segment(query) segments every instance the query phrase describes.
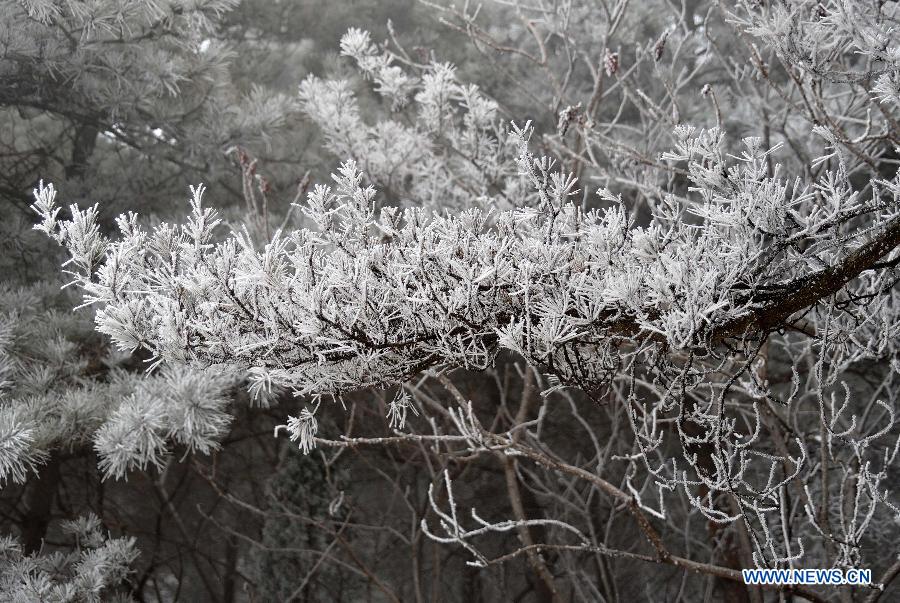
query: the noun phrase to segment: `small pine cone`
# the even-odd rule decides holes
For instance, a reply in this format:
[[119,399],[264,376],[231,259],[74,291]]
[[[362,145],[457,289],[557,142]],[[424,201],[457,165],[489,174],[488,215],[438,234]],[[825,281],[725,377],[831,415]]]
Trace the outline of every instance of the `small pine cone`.
[[611,52],[607,48],[605,54],[603,63],[605,72],[607,76],[611,76],[617,73],[619,66],[619,56],[617,52]]
[[659,39],[654,46],[654,62],[659,62],[663,55],[668,35],[668,31],[665,31]]

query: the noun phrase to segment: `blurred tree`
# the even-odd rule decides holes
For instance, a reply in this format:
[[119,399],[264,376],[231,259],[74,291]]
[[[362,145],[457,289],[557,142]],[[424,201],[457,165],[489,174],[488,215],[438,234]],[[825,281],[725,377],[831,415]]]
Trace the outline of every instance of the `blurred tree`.
[[359,582],[352,573],[331,561],[333,547],[330,538],[346,539],[344,519],[350,519],[339,505],[346,476],[340,467],[326,465],[321,458],[306,456],[298,457],[290,447],[283,450],[277,469],[270,476],[265,517],[258,549],[254,556],[257,583],[256,591],[264,600],[281,601],[333,601],[351,598],[359,591]]
[[[226,175],[237,176],[223,155],[234,144],[250,145],[265,139],[284,126],[295,106],[288,96],[247,86],[241,91],[232,80],[229,68],[236,51],[219,37],[223,17],[237,4],[235,0],[152,2],[125,0],[91,1],[45,0],[2,3],[0,16],[0,201],[26,211],[29,193],[41,177],[59,182],[73,198],[99,200],[116,212],[123,198],[152,212],[169,210],[189,182],[217,182]],[[20,238],[21,222],[12,210],[4,244],[39,264],[41,256]]]

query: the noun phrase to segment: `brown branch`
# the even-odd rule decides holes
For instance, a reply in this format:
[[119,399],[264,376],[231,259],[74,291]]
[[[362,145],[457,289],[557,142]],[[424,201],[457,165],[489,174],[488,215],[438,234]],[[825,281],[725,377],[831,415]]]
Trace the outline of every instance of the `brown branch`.
[[[548,550],[571,551],[577,552],[582,551],[617,558],[629,559],[658,564],[661,560],[652,556],[616,549],[612,549],[590,545],[571,545],[538,543],[530,546],[537,551]],[[691,572],[718,577],[726,580],[737,581],[743,583],[743,574],[736,570],[671,555],[668,564]],[[811,591],[801,586],[772,584],[766,585],[760,584],[761,588],[793,593],[815,603],[825,603],[826,599]],[[527,547],[523,547],[514,551],[493,559],[488,559],[487,563],[492,565],[502,563],[522,554],[527,554]]]
[[766,332],[781,324],[793,314],[811,306],[823,299],[840,291],[845,285],[864,271],[873,267],[879,259],[885,256],[900,244],[900,215],[889,221],[878,236],[861,246],[838,263],[821,271],[800,278],[784,286],[788,293],[779,300],[736,318],[715,328],[712,334],[712,341],[720,341],[731,336],[739,336],[750,331]]
[[[517,529],[519,540],[526,549],[526,556],[531,567],[546,587],[550,598],[555,603],[561,603],[563,600],[557,588],[553,577],[539,551],[534,550],[534,538],[527,524],[527,518],[518,482],[517,463],[515,458],[499,451],[498,456],[503,463],[504,473],[508,494],[514,515],[517,521]],[[520,404],[514,422],[515,427],[525,422],[535,399],[534,392],[536,384],[536,379],[532,367],[526,367],[523,388]],[[515,444],[521,438],[522,430],[516,430],[510,437]]]
[[544,454],[517,443],[512,443],[510,447],[518,453],[547,468],[574,476],[590,482],[603,492],[622,503],[633,517],[644,535],[653,547],[657,554],[658,560],[666,562],[672,557],[664,545],[661,537],[638,505],[634,498],[603,478],[585,470],[556,460]]
[[876,603],[881,597],[890,584],[900,573],[900,555],[898,555],[893,563],[885,572],[878,581],[877,590],[872,593],[866,600],[866,603]]

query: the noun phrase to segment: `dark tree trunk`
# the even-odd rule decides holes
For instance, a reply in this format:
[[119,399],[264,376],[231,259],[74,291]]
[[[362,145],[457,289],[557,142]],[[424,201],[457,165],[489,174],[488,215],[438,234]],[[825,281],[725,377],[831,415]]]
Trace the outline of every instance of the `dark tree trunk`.
[[73,145],[70,163],[65,170],[65,175],[67,179],[83,178],[89,160],[94,151],[99,133],[99,129],[94,125],[84,124],[79,124],[76,128],[73,140]]
[[227,539],[226,552],[226,570],[224,578],[224,584],[223,603],[231,603],[235,600],[236,572],[238,548],[234,538],[230,537]]
[[30,554],[39,551],[47,531],[61,476],[60,466],[61,462],[58,454],[54,453],[47,464],[41,468],[39,477],[29,484],[25,499],[26,508],[22,525],[22,540],[25,553]]

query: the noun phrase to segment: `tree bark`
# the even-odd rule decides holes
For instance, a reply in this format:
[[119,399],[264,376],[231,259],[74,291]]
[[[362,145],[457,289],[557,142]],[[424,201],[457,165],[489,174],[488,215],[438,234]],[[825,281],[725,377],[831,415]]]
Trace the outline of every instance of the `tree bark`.
[[29,485],[25,503],[26,510],[22,524],[22,538],[24,553],[29,554],[38,552],[41,548],[52,516],[52,512],[61,476],[61,461],[58,453],[53,453],[47,464],[42,467],[39,476]]
[[96,125],[90,124],[79,124],[76,127],[73,139],[73,146],[69,165],[65,167],[65,175],[67,179],[79,179],[84,176],[88,162],[95,149],[99,130]]

